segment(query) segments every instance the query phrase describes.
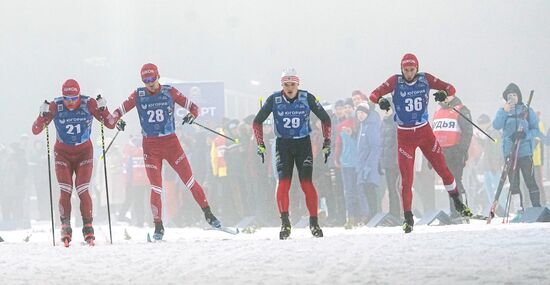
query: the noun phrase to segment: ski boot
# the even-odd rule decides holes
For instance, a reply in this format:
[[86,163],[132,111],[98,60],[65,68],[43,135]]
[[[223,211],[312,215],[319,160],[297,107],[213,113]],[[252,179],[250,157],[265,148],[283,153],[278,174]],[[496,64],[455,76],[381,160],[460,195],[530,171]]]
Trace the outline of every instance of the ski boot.
[[281,219],[282,223],[280,232],[280,236],[279,236],[281,240],[285,240],[290,236],[291,230],[291,225],[289,219],[288,213],[281,213]]
[[313,236],[319,238],[319,237],[323,237],[323,232],[318,223],[318,217],[310,217],[310,229]]
[[214,215],[211,211],[210,207],[208,206],[202,209],[205,215],[205,218],[208,224],[212,226],[213,228],[217,228],[217,229],[221,228],[221,224],[220,222]]
[[69,222],[65,222],[67,223],[62,223],[61,232],[61,240],[64,244],[65,247],[69,247],[70,243],[72,239],[72,229]]
[[456,210],[461,216],[465,218],[469,218],[473,216],[471,209],[460,200],[459,195],[461,195],[458,192],[450,194],[450,196],[453,200],[454,205]]
[[405,220],[403,224],[403,229],[405,233],[409,233],[412,232],[414,224],[414,220],[413,215],[411,211],[406,211],[405,213],[404,211],[404,216]]
[[95,239],[94,230],[91,221],[84,221],[84,225],[82,229],[82,231],[84,238],[85,242],[90,246],[94,246],[95,244]]
[[155,222],[155,230],[153,235],[153,239],[156,241],[161,241],[163,238],[164,233],[164,229],[162,221],[158,221],[160,222]]

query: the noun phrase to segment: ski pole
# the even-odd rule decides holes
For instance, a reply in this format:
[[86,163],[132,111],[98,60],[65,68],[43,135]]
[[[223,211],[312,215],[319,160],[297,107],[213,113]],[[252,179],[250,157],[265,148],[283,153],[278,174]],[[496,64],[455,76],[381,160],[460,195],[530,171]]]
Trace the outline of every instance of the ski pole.
[[509,222],[509,217],[511,205],[512,193],[511,189],[510,188],[507,196],[507,200],[505,201],[505,205],[504,216],[502,222],[503,224]]
[[507,156],[500,178],[499,183],[496,190],[494,199],[491,205],[490,210],[487,221],[487,224],[490,224],[492,219],[495,217],[496,210],[498,206],[499,199],[505,183],[506,181],[506,177],[508,174],[510,167],[511,162],[511,158]]
[[[106,153],[104,135],[104,122],[102,117],[101,124],[101,139],[102,151],[104,170],[105,184],[106,198],[107,202],[108,218],[110,240],[111,245],[112,243],[112,228],[111,224],[110,207],[109,195],[108,186],[107,170],[106,161]],[[101,95],[98,95],[97,99],[101,98]]]
[[[49,186],[50,206],[51,221],[52,233],[52,241],[54,247],[55,245],[55,234],[54,225],[53,208],[53,204],[52,185],[51,168],[50,157],[50,153],[49,132],[49,127],[47,124],[45,127],[46,138],[47,150],[47,155],[48,175]],[[49,103],[46,100],[45,103]]]
[[[118,129],[113,138],[108,145],[105,151],[105,155],[106,154],[112,145],[119,133],[121,131],[119,130]],[[104,155],[103,154],[100,158],[100,160],[103,160]]]
[[496,142],[494,138],[493,138],[487,133],[483,130],[476,124],[469,119],[468,117],[463,114],[458,110],[454,107],[450,106],[450,105],[447,101],[447,106],[451,108],[457,113],[461,116],[467,121],[480,131],[490,139],[494,142]]
[[194,121],[193,124],[194,124],[207,130],[213,133],[223,137],[232,141],[235,143],[239,143],[238,139],[234,139],[227,136],[221,133],[211,129],[201,124]]
[[111,225],[110,206],[109,196],[108,185],[107,172],[106,159],[105,154],[106,154],[104,138],[104,124],[102,120],[101,122],[101,138],[103,157],[104,172],[105,182],[106,198],[107,202],[108,218],[109,227],[110,241],[111,245],[112,243],[112,229]]

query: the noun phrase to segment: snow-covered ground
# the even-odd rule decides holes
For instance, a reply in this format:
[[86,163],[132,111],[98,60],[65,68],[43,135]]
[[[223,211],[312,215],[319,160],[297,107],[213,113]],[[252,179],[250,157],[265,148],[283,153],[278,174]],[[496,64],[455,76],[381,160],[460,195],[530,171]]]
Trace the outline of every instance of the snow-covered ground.
[[[0,284],[376,284],[550,284],[550,223],[518,224],[501,224],[495,220],[493,225],[487,225],[481,220],[471,224],[444,226],[417,226],[411,234],[404,235],[400,227],[382,228],[359,228],[351,230],[340,228],[324,228],[325,237],[320,239],[312,238],[308,229],[293,229],[292,239],[284,241],[278,240],[278,228],[263,228],[251,234],[231,235],[223,232],[191,228],[166,228],[165,243],[146,243],[147,230],[119,225],[113,227],[114,245],[108,244],[108,230],[107,226],[96,227],[97,245],[92,248],[81,245],[80,228],[74,228],[73,245],[69,248],[51,246],[51,234],[47,224],[35,224],[29,242],[22,241],[30,231],[0,232],[5,242],[0,243]],[[124,238],[125,228],[131,236],[130,241]]]

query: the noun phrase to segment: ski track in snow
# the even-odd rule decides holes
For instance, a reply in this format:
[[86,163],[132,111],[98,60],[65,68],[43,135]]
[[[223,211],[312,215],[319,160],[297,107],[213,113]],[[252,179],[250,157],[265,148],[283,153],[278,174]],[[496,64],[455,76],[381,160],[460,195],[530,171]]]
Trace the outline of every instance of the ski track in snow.
[[[165,243],[146,243],[147,229],[119,226],[113,227],[113,246],[108,243],[108,226],[100,226],[106,235],[97,230],[96,247],[81,246],[80,228],[73,228],[73,241],[70,248],[64,248],[56,239],[57,247],[51,246],[51,232],[46,224],[34,226],[30,242],[23,242],[30,230],[0,232],[5,242],[0,243],[0,284],[175,284],[404,284],[550,284],[550,223],[520,224],[499,224],[485,225],[483,221],[476,221],[468,225],[438,226],[417,226],[411,234],[404,235],[400,227],[382,228],[358,228],[350,231],[339,228],[324,228],[325,238],[312,238],[308,229],[293,228],[291,239],[284,241],[278,240],[278,228],[265,228],[249,234],[230,235],[226,233],[195,228],[166,228]],[[124,240],[125,227],[131,236],[132,240]]]

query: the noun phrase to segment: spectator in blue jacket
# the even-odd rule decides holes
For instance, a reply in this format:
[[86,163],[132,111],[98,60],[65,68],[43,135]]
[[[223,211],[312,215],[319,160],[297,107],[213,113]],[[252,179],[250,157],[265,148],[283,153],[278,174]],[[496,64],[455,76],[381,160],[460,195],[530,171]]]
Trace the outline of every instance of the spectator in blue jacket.
[[359,191],[365,191],[369,208],[368,219],[372,218],[380,209],[380,200],[377,193],[381,178],[378,168],[381,150],[380,139],[381,119],[379,114],[373,110],[369,110],[369,106],[365,103],[360,103],[356,109],[356,115],[359,122],[357,138],[358,162],[356,167],[357,175],[357,182]]
[[[519,189],[520,181],[519,173],[520,169],[528,189],[531,202],[534,207],[540,207],[540,193],[534,176],[532,155],[534,147],[534,139],[540,135],[539,128],[539,121],[535,112],[523,102],[521,92],[518,86],[514,83],[510,83],[503,93],[503,98],[506,102],[503,107],[498,110],[493,121],[493,127],[497,130],[502,130],[502,146],[504,157],[509,158],[513,161],[517,157],[516,168],[511,167],[508,175],[510,182],[510,191],[514,194],[519,194],[521,207],[523,210],[523,198]],[[516,139],[519,143],[519,148],[513,150],[513,146]]]
[[340,162],[344,193],[346,212],[346,222],[344,226],[346,229],[350,229],[367,216],[367,201],[364,191],[358,189],[357,180],[356,169],[358,161],[357,143],[353,136],[353,130],[351,126],[343,126],[340,134],[342,149],[339,161]]

